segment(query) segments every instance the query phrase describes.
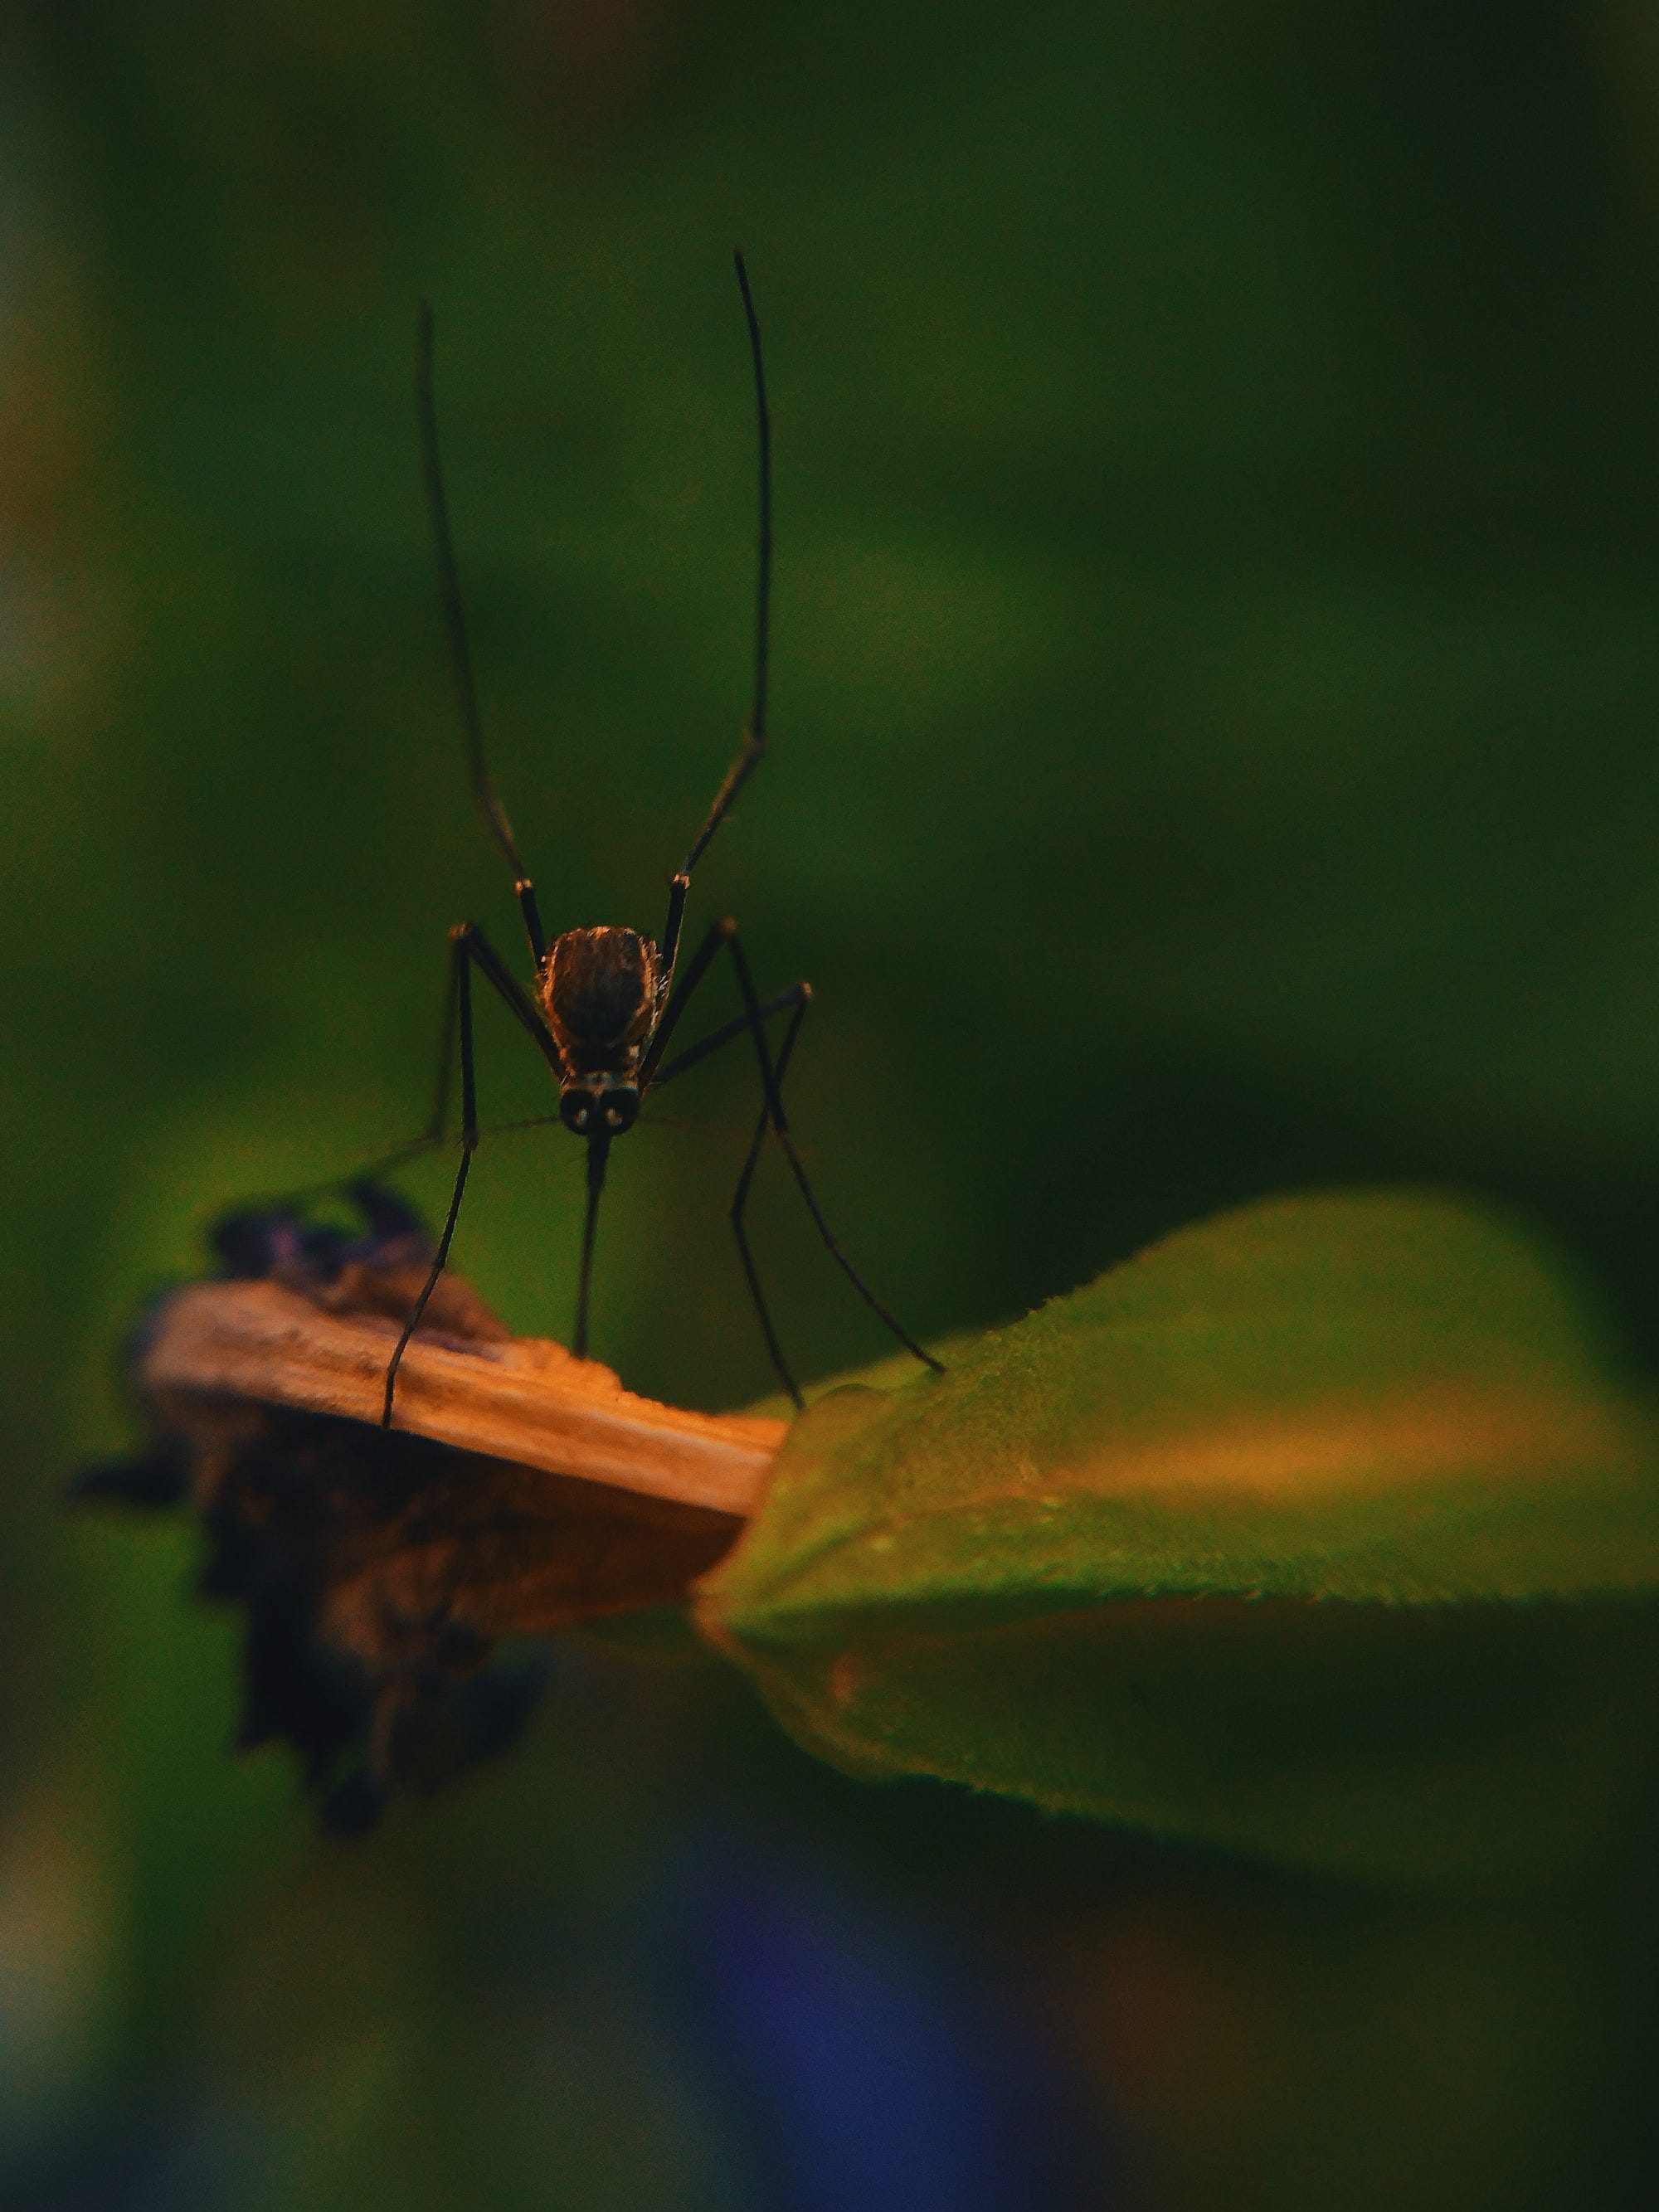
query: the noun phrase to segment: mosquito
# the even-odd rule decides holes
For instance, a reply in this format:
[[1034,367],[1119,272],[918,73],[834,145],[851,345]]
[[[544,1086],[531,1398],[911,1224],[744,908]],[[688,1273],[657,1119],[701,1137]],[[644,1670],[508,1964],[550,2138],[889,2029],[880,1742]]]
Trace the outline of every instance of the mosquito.
[[[867,1284],[833,1233],[806,1176],[783,1102],[783,1083],[812,994],[805,981],[762,1000],[732,917],[716,919],[681,969],[682,930],[693,872],[766,752],[772,544],[770,424],[759,324],[742,253],[733,255],[753,365],[759,452],[759,519],[752,706],[741,744],[679,869],[670,879],[666,918],[660,941],[620,924],[570,928],[547,942],[532,880],[488,769],[439,447],[434,386],[434,318],[423,301],[417,317],[416,398],[425,483],[446,627],[473,793],[488,832],[510,870],[531,956],[532,982],[526,989],[475,921],[453,927],[437,1097],[428,1135],[398,1158],[442,1142],[455,1045],[459,1042],[461,1153],[445,1222],[424,1285],[404,1326],[386,1371],[381,1426],[392,1426],[398,1366],[447,1264],[479,1135],[474,1060],[472,992],[474,971],[499,996],[544,1059],[559,1086],[559,1121],[586,1145],[586,1201],[572,1351],[586,1358],[598,1213],[612,1144],[634,1127],[644,1100],[732,1041],[749,1036],[756,1055],[763,1103],[728,1212],[750,1299],[776,1376],[798,1408],[802,1394],[785,1358],[759,1279],[744,1222],[747,1202],[768,1129],[775,1134],[821,1240],[856,1291],[900,1344],[930,1370],[943,1371]],[[734,976],[743,1011],[670,1058],[668,1050],[695,993],[723,954]],[[775,1054],[766,1025],[785,1013],[789,1020]]]

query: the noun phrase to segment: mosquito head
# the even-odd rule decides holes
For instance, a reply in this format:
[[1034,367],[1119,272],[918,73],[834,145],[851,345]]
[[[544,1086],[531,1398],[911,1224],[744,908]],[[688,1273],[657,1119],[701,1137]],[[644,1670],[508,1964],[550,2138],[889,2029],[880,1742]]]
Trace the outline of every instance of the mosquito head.
[[658,959],[653,941],[630,928],[614,926],[572,930],[558,937],[549,950],[540,978],[540,994],[549,1026],[559,1051],[567,1083],[594,1089],[591,1078],[633,1076],[656,1010]]
[[637,1115],[640,1103],[638,1089],[633,1083],[599,1085],[568,1084],[561,1089],[560,1114],[564,1126],[574,1133],[589,1138],[603,1133],[607,1138],[623,1133],[631,1127]]

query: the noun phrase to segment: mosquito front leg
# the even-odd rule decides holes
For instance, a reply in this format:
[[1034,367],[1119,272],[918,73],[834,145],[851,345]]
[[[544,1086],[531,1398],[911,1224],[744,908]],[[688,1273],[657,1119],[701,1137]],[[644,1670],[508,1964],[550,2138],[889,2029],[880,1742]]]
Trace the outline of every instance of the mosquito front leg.
[[750,713],[740,748],[720,785],[703,824],[671,885],[668,915],[659,951],[665,987],[672,985],[691,873],[763,756],[767,742],[772,558],[771,432],[760,329],[743,256],[739,252],[733,258],[747,325],[755,392],[758,449],[758,537],[756,579],[754,665]]
[[440,599],[448,641],[472,789],[486,828],[510,870],[533,961],[538,970],[546,957],[546,944],[533,886],[522,861],[513,831],[488,769],[441,456],[434,386],[434,323],[430,305],[422,301],[417,312],[416,393],[424,478],[437,565]]
[[[726,915],[712,925],[684,971],[675,984],[641,1061],[638,1079],[641,1097],[663,1079],[659,1073],[665,1051],[692,998],[727,938],[735,931],[735,921]],[[749,1025],[746,1012],[740,1027],[730,1033],[738,1034]]]
[[[403,1357],[445,1268],[478,1138],[471,991],[472,969],[476,966],[555,1066],[557,1063],[554,1048],[530,1000],[476,924],[458,925],[451,938],[453,1018],[446,1018],[445,1035],[459,1038],[462,1100],[461,1156],[444,1226],[425,1282],[400,1334],[386,1371],[380,1425],[392,1426],[397,1378]],[[434,1099],[434,1114],[441,1131],[447,1104],[448,1073],[447,1064],[440,1075]]]

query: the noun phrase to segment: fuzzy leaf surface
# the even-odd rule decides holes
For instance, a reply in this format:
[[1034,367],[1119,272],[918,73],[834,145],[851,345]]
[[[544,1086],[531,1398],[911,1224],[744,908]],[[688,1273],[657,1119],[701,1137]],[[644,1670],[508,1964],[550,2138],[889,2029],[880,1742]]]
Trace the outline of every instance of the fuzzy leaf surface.
[[1013,1325],[951,1348],[944,1376],[830,1392],[790,1431],[761,1510],[739,1546],[701,1585],[700,1624],[750,1669],[777,1716],[811,1750],[867,1776],[926,1774],[1143,1830],[1370,1876],[1463,1879],[1538,1872],[1586,1849],[1634,1789],[1653,1712],[1659,1568],[1659,1446],[1650,1410],[1620,1370],[1579,1285],[1514,1221],[1467,1203],[1411,1193],[1297,1198],[1249,1206],[1188,1230]]

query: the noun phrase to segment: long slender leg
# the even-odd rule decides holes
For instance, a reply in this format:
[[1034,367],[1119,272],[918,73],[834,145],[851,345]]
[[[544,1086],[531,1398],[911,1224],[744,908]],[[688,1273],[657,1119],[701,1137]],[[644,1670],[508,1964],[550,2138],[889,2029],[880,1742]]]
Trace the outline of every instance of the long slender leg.
[[534,1004],[479,926],[470,923],[461,926],[453,934],[465,944],[468,955],[525,1030],[556,1076],[561,1064],[556,1047]]
[[356,1165],[346,1172],[286,1190],[266,1202],[273,1211],[298,1212],[319,1197],[349,1192],[355,1185],[374,1182],[386,1173],[420,1157],[442,1142],[446,1127],[451,1066],[453,1058],[457,999],[456,963],[452,951],[445,965],[445,993],[433,1089],[433,1104],[426,1128],[420,1135]]
[[[769,1106],[763,1105],[728,1213],[750,1296],[772,1362],[786,1391],[799,1411],[804,1405],[803,1396],[784,1357],[762,1287],[745,1228],[746,1205],[770,1118]],[[775,1065],[775,1080],[780,1086],[811,1000],[810,988],[804,983],[796,987],[797,1004]]]
[[[452,951],[434,1087],[433,1105],[427,1128],[420,1135],[354,1168],[348,1177],[331,1177],[283,1194],[284,1205],[301,1205],[316,1196],[340,1189],[344,1183],[374,1180],[421,1157],[443,1142],[446,1131],[449,1085],[453,1060],[458,1000],[457,967]],[[480,928],[466,924],[473,960],[557,1073],[556,1056],[534,1006]],[[499,1133],[493,1129],[479,1134]]]
[[572,1347],[575,1358],[586,1358],[591,1282],[599,1205],[605,1181],[611,1139],[610,1133],[602,1127],[596,1128],[589,1139],[586,1164],[586,1201],[579,1280],[577,1314]]
[[[445,993],[433,1087],[433,1103],[426,1128],[421,1134],[352,1170],[349,1182],[371,1182],[392,1170],[412,1161],[442,1143],[446,1133],[459,1001],[458,968],[453,948],[446,966]],[[299,1195],[303,1199],[316,1192],[340,1188],[339,1182],[313,1185]]]
[[832,1231],[811,1186],[784,1110],[779,1079],[770,1056],[758,996],[735,928],[725,940],[732,960],[749,1019],[771,1122],[805,1202],[824,1244],[856,1291],[896,1338],[918,1360],[937,1374],[944,1371],[942,1364],[919,1344],[862,1277]]
[[[746,1012],[723,1024],[678,1054],[656,1072],[652,1088],[659,1089],[729,1042],[749,1033],[750,1024]],[[811,986],[799,983],[763,1002],[760,1010],[763,1020],[769,1020],[777,1013],[795,1007],[804,996],[811,997]]]
[[451,1079],[460,993],[459,970],[452,953],[441,1024],[439,1047],[434,1079],[432,1107],[425,1135],[433,1145],[441,1141],[447,1124]]
[[771,445],[770,425],[760,330],[743,255],[738,252],[733,257],[749,335],[755,389],[759,461],[759,506],[756,594],[755,651],[750,714],[740,748],[719,788],[708,814],[682,866],[671,883],[669,908],[661,945],[662,974],[672,983],[690,880],[696,864],[765,752],[769,661],[769,624],[772,559]]
[[639,1071],[639,1084],[642,1097],[658,1079],[658,1072],[666,1048],[692,997],[721,947],[735,931],[736,924],[731,916],[724,916],[712,924],[684,972],[673,988],[643,1056]]
[[[433,1108],[427,1128],[418,1136],[357,1164],[347,1171],[289,1189],[260,1202],[272,1211],[298,1212],[319,1198],[350,1191],[356,1185],[372,1182],[428,1152],[444,1141],[455,1037],[458,993],[453,933],[451,954],[446,964],[446,993],[434,1085]],[[556,1073],[556,1057],[532,1005],[481,930],[468,924],[474,959]],[[556,1113],[479,1129],[481,1139],[559,1122]]]
[[[824,1245],[860,1297],[902,1346],[933,1371],[943,1372],[942,1364],[921,1346],[865,1280],[834,1234],[811,1186],[782,1104],[779,1072],[767,1042],[765,1020],[779,1002],[759,1000],[732,918],[726,915],[712,926],[675,991],[641,1067],[641,1091],[658,1086],[746,1029],[754,1042],[765,1103],[765,1117],[777,1134],[793,1176]],[[726,1024],[661,1069],[663,1049],[691,995],[723,945],[731,956],[745,1010],[740,1023]],[[775,1351],[775,1338],[757,1296],[757,1304],[774,1362],[793,1395],[794,1386]],[[791,1051],[810,999],[810,988],[802,984],[798,1011],[786,1040]],[[756,1288],[750,1267],[746,1263],[752,1290]]]
[[462,930],[452,939],[461,1066],[462,1096],[462,1153],[446,1220],[426,1280],[399,1336],[386,1371],[380,1426],[389,1429],[392,1425],[397,1375],[405,1352],[446,1265],[477,1140],[470,959],[466,934]]
[[422,300],[417,310],[416,396],[423,472],[437,565],[441,605],[449,645],[472,790],[487,830],[513,872],[515,890],[533,958],[539,969],[547,949],[533,886],[523,865],[507,814],[495,789],[484,755],[479,711],[441,465],[434,388],[434,319],[430,305]]
[[538,1019],[532,1006],[480,929],[471,923],[459,925],[452,934],[455,1029],[459,1036],[462,1093],[462,1152],[447,1218],[426,1280],[401,1333],[386,1371],[381,1426],[392,1426],[397,1376],[404,1356],[446,1266],[478,1137],[472,1021],[471,970],[475,964],[526,1028],[552,1065],[556,1066],[556,1048]]
[[[786,1392],[798,1408],[805,1402],[783,1354],[760,1280],[744,1221],[747,1199],[770,1117],[769,1107],[763,1103],[728,1214],[733,1228],[747,1286],[771,1361]],[[708,1034],[677,1056],[656,1074],[653,1087],[659,1090],[725,1045],[748,1033],[752,1024],[748,1012]],[[810,985],[801,981],[764,1002],[758,1010],[763,1021],[787,1007],[794,1010],[774,1069],[780,1084],[811,996]]]

